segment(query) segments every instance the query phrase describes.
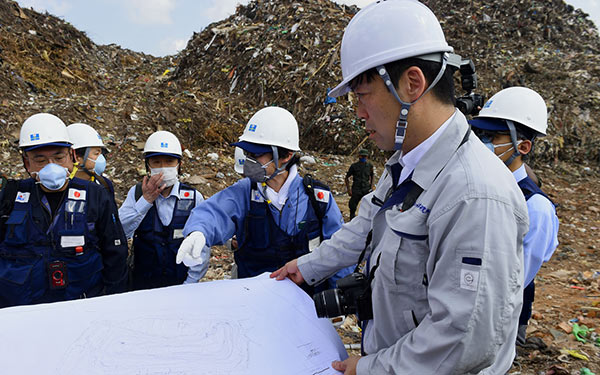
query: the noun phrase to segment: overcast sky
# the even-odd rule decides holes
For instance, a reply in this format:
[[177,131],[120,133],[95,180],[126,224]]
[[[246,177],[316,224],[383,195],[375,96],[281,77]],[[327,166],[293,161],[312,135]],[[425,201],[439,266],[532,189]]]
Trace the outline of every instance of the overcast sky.
[[[41,12],[46,11],[71,23],[78,29],[85,32],[96,44],[108,44],[115,43],[123,47],[157,56],[172,55],[183,49],[194,32],[199,32],[210,23],[224,19],[235,12],[236,5],[240,3],[246,4],[249,0],[84,0],[17,0],[22,7],[30,7]],[[597,24],[600,20],[600,0],[568,0],[567,2],[588,12]],[[335,0],[339,3],[354,4],[362,7],[375,0]]]

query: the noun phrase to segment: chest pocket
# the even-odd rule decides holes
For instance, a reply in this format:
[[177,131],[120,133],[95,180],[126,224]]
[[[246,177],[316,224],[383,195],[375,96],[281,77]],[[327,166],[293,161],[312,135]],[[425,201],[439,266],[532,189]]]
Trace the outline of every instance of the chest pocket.
[[26,218],[27,218],[28,211],[24,210],[13,210],[10,215],[6,222],[7,228],[5,238],[5,243],[8,245],[22,245],[28,243],[28,237],[27,222]]
[[266,249],[270,242],[270,220],[267,212],[268,208],[266,204],[251,204],[251,208],[246,218],[245,223],[247,229],[245,234],[247,243],[252,247],[256,249]]
[[391,243],[397,245],[385,246],[382,252],[381,266],[388,269],[381,270],[388,275],[393,275],[393,280],[389,279],[397,288],[409,288],[413,290],[425,290],[426,283],[426,264],[429,254],[428,231],[426,220],[426,215],[421,214],[418,210],[413,209],[403,212],[393,208],[385,212],[385,220],[390,233],[386,234]]

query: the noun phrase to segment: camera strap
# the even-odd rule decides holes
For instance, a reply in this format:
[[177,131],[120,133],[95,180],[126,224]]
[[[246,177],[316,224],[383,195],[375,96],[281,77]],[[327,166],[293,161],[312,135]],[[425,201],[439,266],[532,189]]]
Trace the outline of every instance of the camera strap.
[[354,273],[358,273],[359,271],[360,265],[363,260],[366,253],[366,251],[372,240],[372,230],[370,230],[367,236],[365,246],[359,257]]

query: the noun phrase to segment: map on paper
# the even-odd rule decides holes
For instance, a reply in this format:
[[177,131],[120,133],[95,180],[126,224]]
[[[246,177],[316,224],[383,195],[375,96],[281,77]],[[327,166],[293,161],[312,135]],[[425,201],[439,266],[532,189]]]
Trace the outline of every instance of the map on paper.
[[317,318],[312,299],[289,280],[277,282],[265,274],[251,279],[226,280],[179,286],[74,301],[0,309],[0,330],[3,338],[0,342],[0,359],[3,374],[118,374],[163,375],[208,374],[212,375],[261,374],[322,375],[340,374],[330,367],[331,361],[347,358],[343,344],[329,320]]

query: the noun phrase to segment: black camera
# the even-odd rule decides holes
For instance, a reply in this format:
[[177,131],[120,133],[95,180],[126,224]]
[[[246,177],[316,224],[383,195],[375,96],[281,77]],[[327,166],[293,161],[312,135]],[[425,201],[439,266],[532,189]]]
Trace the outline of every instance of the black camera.
[[463,59],[460,66],[461,82],[462,88],[468,93],[456,99],[456,106],[463,114],[475,116],[479,113],[479,109],[483,107],[485,100],[484,96],[472,92],[477,86],[477,76],[474,64],[471,59]]
[[317,316],[322,318],[324,317],[331,318],[342,315],[356,314],[360,321],[373,319],[370,280],[363,273],[356,271],[351,274],[338,280],[336,289],[330,289],[314,295],[313,298],[316,308]]

